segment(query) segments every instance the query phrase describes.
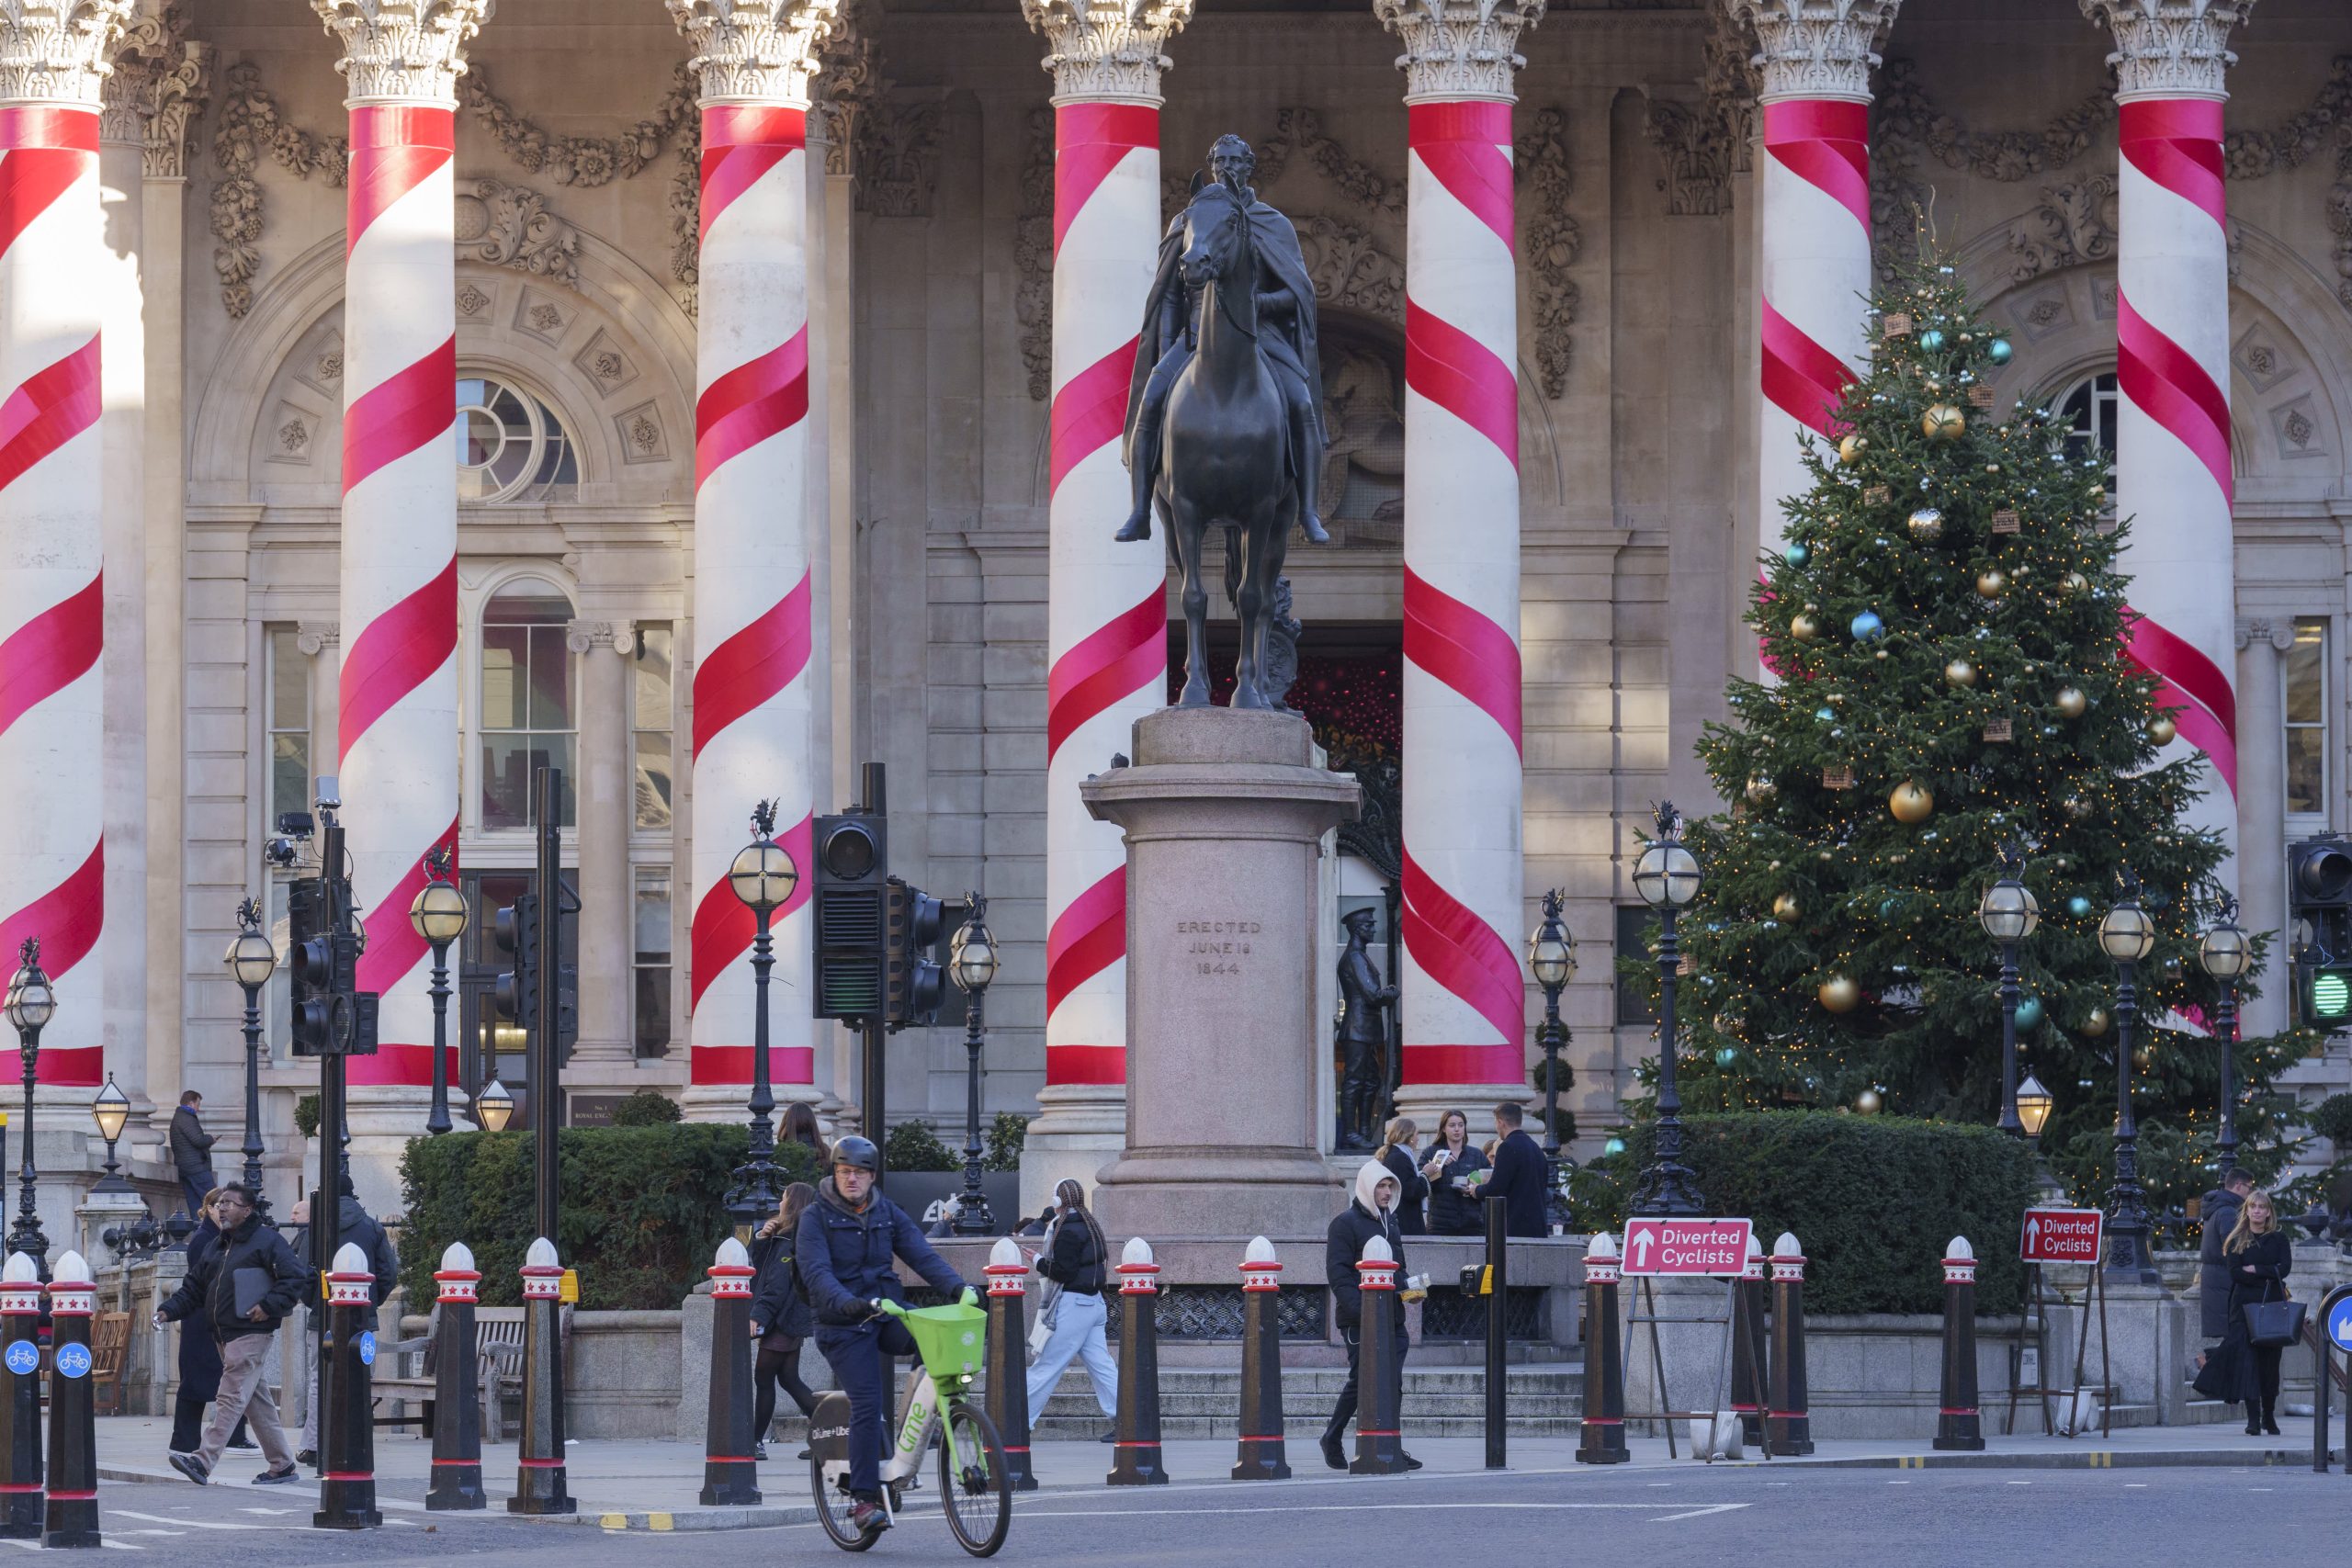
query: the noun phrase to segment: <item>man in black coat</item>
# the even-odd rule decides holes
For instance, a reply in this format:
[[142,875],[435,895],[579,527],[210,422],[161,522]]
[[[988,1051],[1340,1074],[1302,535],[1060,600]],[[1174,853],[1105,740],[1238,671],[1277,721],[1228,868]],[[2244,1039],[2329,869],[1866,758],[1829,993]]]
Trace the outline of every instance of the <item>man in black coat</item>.
[[[1363,1294],[1356,1266],[1369,1242],[1376,1236],[1385,1239],[1403,1280],[1405,1260],[1401,1232],[1395,1212],[1398,1182],[1379,1161],[1368,1161],[1358,1170],[1351,1201],[1330,1224],[1327,1233],[1326,1273],[1337,1319],[1348,1351],[1348,1376],[1320,1440],[1321,1452],[1330,1469],[1348,1469],[1341,1440],[1347,1426],[1358,1412]],[[1393,1314],[1400,1415],[1402,1365],[1408,1348],[1402,1291],[1388,1293],[1385,1303]],[[1419,1470],[1422,1463],[1399,1450],[1408,1469]]]
[[[383,1225],[367,1212],[356,1196],[352,1178],[345,1171],[340,1181],[338,1245],[356,1245],[367,1258],[370,1274],[369,1304],[361,1314],[360,1328],[371,1334],[379,1329],[378,1309],[398,1284],[401,1259]],[[301,1463],[315,1465],[320,1406],[314,1392],[306,1403],[299,1457]],[[313,1337],[322,1333],[330,1316],[322,1304],[322,1293],[315,1288],[311,1295],[307,1328]]]
[[300,1476],[266,1380],[266,1357],[277,1328],[311,1284],[310,1271],[277,1232],[262,1224],[243,1186],[232,1184],[220,1190],[214,1211],[224,1230],[220,1242],[191,1260],[188,1274],[154,1316],[158,1326],[201,1312],[220,1343],[222,1370],[220,1391],[197,1453],[169,1453],[169,1462],[194,1483],[206,1485],[238,1419],[245,1418],[270,1467],[254,1484],[284,1484]]
[[209,1153],[217,1139],[204,1130],[200,1118],[202,1096],[192,1089],[183,1094],[169,1124],[167,1138],[175,1175],[183,1188],[187,1212],[192,1219],[201,1219],[205,1196],[218,1184]]
[[1491,1177],[1480,1190],[1483,1198],[1502,1197],[1506,1204],[1506,1234],[1512,1238],[1542,1238],[1549,1233],[1546,1218],[1548,1169],[1542,1149],[1521,1128],[1524,1112],[1516,1101],[1503,1101],[1495,1106],[1493,1116],[1499,1140],[1493,1157]]

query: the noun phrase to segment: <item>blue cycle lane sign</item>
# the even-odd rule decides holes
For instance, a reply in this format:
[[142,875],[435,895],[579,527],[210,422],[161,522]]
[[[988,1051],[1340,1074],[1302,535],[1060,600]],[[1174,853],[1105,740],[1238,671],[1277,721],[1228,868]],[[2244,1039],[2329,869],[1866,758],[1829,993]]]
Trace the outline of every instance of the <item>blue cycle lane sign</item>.
[[2335,1348],[2348,1354],[2352,1354],[2352,1293],[2339,1297],[2329,1312],[2325,1323],[2325,1333]]
[[40,1358],[37,1345],[31,1341],[19,1339],[9,1343],[5,1350],[5,1363],[8,1371],[19,1376],[29,1375],[37,1371]]
[[75,1344],[67,1344],[58,1348],[55,1359],[57,1371],[68,1379],[79,1379],[88,1374],[92,1366],[91,1353],[86,1347]]

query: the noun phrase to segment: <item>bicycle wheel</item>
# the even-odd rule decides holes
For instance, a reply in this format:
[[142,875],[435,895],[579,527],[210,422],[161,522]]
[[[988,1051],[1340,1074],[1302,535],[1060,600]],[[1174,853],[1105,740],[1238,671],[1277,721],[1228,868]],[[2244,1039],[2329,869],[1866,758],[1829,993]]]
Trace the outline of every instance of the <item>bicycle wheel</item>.
[[978,1407],[959,1403],[950,1407],[940,1450],[940,1479],[943,1507],[953,1534],[965,1551],[978,1558],[994,1554],[1003,1543],[1009,1531],[1012,1506],[1010,1478],[1001,1444],[991,1424]]
[[827,1478],[824,1460],[812,1457],[809,1466],[816,1509],[823,1530],[836,1546],[850,1551],[862,1551],[869,1548],[878,1537],[860,1532],[850,1519],[854,1503],[844,1485],[837,1484]]

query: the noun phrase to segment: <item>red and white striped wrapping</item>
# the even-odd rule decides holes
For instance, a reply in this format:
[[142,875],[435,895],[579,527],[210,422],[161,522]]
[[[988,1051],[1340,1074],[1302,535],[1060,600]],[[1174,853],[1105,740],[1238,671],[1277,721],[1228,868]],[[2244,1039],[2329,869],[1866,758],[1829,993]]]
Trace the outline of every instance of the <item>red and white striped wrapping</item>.
[[1408,98],[1408,210],[1406,344],[1403,736],[1402,1086],[1413,1106],[1469,1095],[1487,1100],[1524,1086],[1524,984],[1511,938],[1522,923],[1521,728],[1516,278],[1510,101]]
[[1078,784],[1131,748],[1134,721],[1163,705],[1167,669],[1166,557],[1160,545],[1116,544],[1112,536],[1130,509],[1130,477],[1120,449],[1141,307],[1154,272],[1160,228],[1158,102],[1057,99],[1050,448],[1046,857],[1046,1106],[1061,1089],[1115,1106],[1126,1082],[1126,857],[1120,829],[1088,815]]
[[[54,73],[58,96],[0,102],[0,773],[13,793],[10,829],[0,841],[0,955],[12,969],[23,939],[40,937],[41,961],[63,1001],[44,1034],[37,1072],[43,1085],[96,1088],[103,1077],[98,949],[105,916],[101,802],[94,773],[102,752],[101,601],[100,296],[92,282],[100,251],[98,71]],[[118,14],[102,29],[106,38],[79,39],[94,62],[120,24]]]
[[733,894],[726,874],[759,799],[776,800],[781,841],[803,873],[792,897],[772,919],[776,953],[770,1069],[780,1096],[814,1100],[814,1048],[806,998],[810,946],[807,908],[811,881],[811,585],[805,482],[808,440],[808,348],[806,254],[806,97],[721,96],[706,82],[702,116],[693,716],[693,786],[696,807],[691,946],[692,1082],[700,1087],[749,1084],[753,1077],[754,978],[747,959],[755,917]]

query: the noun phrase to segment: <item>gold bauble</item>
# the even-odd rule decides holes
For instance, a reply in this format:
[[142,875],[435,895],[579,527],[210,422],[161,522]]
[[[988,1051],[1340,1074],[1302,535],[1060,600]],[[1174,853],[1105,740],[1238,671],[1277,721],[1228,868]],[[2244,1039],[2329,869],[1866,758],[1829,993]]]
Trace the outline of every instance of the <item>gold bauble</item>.
[[1892,792],[1888,800],[1889,809],[1897,820],[1908,825],[1916,825],[1926,820],[1932,813],[1935,805],[1931,792],[1913,781],[1905,780]]
[[1800,918],[1802,913],[1800,905],[1794,895],[1784,893],[1775,897],[1771,908],[1774,919],[1783,924],[1794,924]]
[[1932,441],[1955,441],[1965,430],[1965,420],[1962,411],[1955,405],[1939,402],[1929,406],[1922,416],[1921,426],[1924,434]]
[[1859,433],[1849,433],[1839,440],[1837,450],[1841,462],[1851,465],[1868,446],[1867,439]]
[[1777,796],[1777,785],[1771,779],[1760,776],[1749,779],[1745,787],[1745,796],[1749,805],[1760,807],[1768,805]]
[[2071,820],[2080,821],[2088,819],[2094,809],[2090,802],[2080,795],[2070,795],[2062,802],[2062,809]]
[[2086,591],[2089,585],[2087,578],[2078,571],[2070,571],[2061,580],[2060,592],[2071,595]]
[[2109,1018],[2105,1009],[2094,1008],[2086,1017],[2079,1032],[2088,1037],[2096,1038],[2105,1035],[2109,1026]]
[[1883,1099],[1875,1089],[1865,1089],[1857,1095],[1854,1103],[1854,1111],[1864,1115],[1875,1115],[1883,1107]]
[[1860,990],[1857,983],[1849,976],[1837,974],[1817,987],[1817,999],[1825,1010],[1834,1014],[1845,1014],[1853,1011],[1860,1000]]
[[1811,644],[1816,641],[1821,634],[1820,623],[1814,615],[1801,613],[1792,618],[1790,626],[1791,635],[1801,643]]
[[2135,1067],[2143,1070],[2149,1066],[2152,1061],[2152,1049],[2144,1044],[2133,1049],[2132,1061]]
[[2001,598],[2007,590],[2008,581],[2006,575],[1997,569],[1987,569],[1975,579],[1975,590],[1981,597],[1990,600]]
[[2060,688],[2054,699],[2057,710],[2063,716],[2071,720],[2080,718],[2087,709],[2087,699],[2082,691],[2071,685]]
[[2104,502],[2109,499],[2107,488],[2103,481],[2097,481],[2088,487],[2087,499],[2096,502]]
[[2177,725],[2169,716],[2160,715],[2150,721],[2146,727],[2146,734],[2151,742],[2159,747],[2170,744],[2177,736]]
[[1955,659],[1947,664],[1944,670],[1944,678],[1949,685],[1958,688],[1974,687],[1977,680],[1977,671],[1971,662],[1963,659]]
[[1912,538],[1922,543],[1932,543],[1940,538],[1944,531],[1944,518],[1940,510],[1933,507],[1923,507],[1912,512],[1907,520],[1907,526]]

